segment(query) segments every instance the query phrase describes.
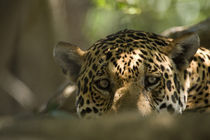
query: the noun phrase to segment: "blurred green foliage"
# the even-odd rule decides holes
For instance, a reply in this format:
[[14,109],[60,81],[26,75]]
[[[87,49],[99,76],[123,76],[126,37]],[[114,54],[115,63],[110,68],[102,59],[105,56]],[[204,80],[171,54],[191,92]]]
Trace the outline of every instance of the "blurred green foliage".
[[85,25],[83,30],[86,37],[89,42],[92,43],[101,38],[109,34],[125,28],[132,29],[148,31],[159,33],[169,28],[174,26],[191,25],[205,19],[210,16],[210,0],[92,0],[92,5],[88,12],[86,19]]

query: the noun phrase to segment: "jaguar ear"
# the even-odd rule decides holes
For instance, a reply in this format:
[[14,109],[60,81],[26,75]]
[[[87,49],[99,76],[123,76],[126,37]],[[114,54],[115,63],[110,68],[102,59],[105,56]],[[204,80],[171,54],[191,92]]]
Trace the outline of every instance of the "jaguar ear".
[[53,55],[55,59],[56,62],[62,67],[63,71],[66,75],[70,77],[70,79],[72,82],[76,82],[77,79],[84,59],[85,51],[81,50],[80,48],[75,45],[65,42],[59,42],[56,46],[53,51]]
[[200,41],[199,36],[195,33],[189,33],[177,38],[172,41],[170,46],[171,48],[168,53],[169,55],[169,57],[171,57],[176,66],[178,70],[182,70],[188,67],[190,63],[191,62],[193,57],[197,51],[200,46]]

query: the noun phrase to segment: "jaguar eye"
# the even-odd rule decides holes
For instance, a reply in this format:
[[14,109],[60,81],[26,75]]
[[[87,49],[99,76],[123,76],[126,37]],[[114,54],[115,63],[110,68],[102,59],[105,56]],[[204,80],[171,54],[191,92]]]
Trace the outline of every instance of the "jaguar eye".
[[151,76],[147,76],[145,79],[145,86],[147,87],[155,85],[159,83],[160,79],[160,77]]
[[96,83],[97,87],[101,89],[105,90],[109,88],[110,84],[109,80],[105,79],[100,79],[102,80],[98,80]]

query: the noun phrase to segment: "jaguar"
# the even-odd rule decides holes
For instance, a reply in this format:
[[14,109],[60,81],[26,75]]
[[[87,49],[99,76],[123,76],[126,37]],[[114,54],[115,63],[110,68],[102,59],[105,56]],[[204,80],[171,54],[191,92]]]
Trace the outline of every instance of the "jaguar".
[[53,53],[56,62],[62,67],[63,71],[71,81],[77,85],[76,102],[76,106],[77,114],[82,118],[96,118],[104,114],[108,114],[112,112],[119,112],[129,110],[137,110],[143,115],[147,115],[156,112],[166,112],[172,114],[181,114],[186,111],[206,112],[210,111],[210,55],[210,51],[200,46],[200,41],[199,36],[195,33],[187,33],[175,39],[159,35],[154,33],[125,29],[99,40],[88,49],[84,50],[73,44],[61,41],[56,46]]

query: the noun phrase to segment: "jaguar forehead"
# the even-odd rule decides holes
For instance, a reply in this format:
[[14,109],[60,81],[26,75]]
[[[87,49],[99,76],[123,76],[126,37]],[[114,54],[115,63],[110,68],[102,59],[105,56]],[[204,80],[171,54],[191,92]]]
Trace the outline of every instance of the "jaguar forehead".
[[128,79],[134,76],[137,78],[138,78],[138,76],[142,75],[144,70],[144,61],[140,56],[139,54],[142,54],[139,52],[137,50],[135,54],[130,54],[126,53],[126,52],[121,54],[120,57],[116,57],[113,61],[108,64],[108,68],[109,72],[118,76],[118,78],[124,79]]

